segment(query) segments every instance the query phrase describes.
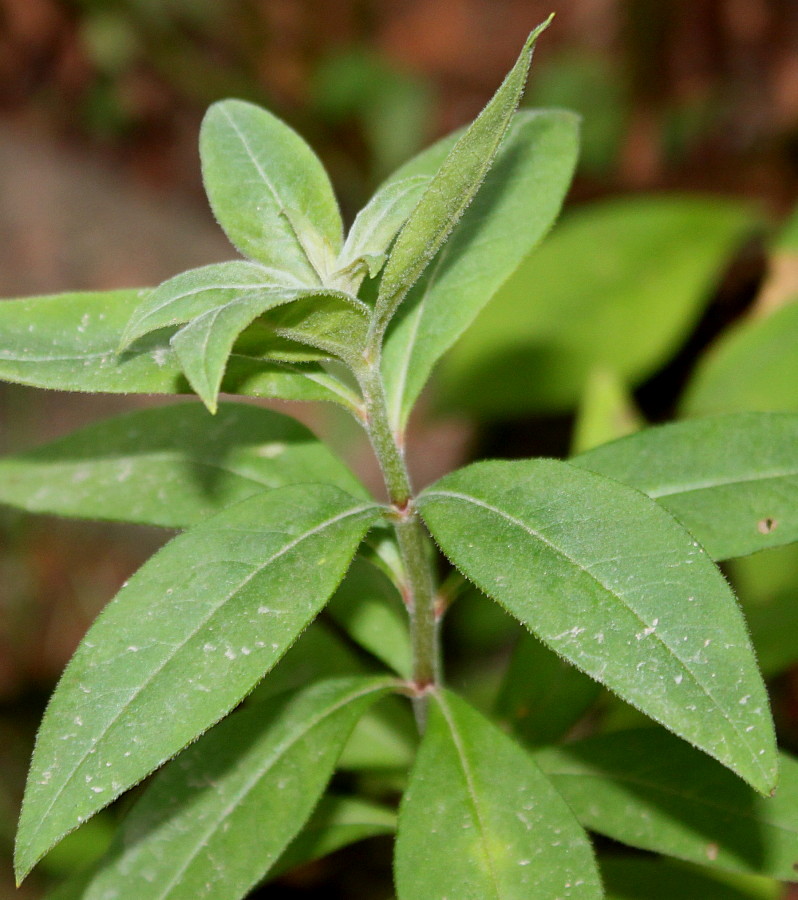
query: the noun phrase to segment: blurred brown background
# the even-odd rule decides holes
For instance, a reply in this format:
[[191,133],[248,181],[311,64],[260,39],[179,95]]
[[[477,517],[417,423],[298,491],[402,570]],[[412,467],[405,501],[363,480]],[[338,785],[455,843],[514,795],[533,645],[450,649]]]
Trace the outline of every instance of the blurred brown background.
[[[639,190],[697,190],[751,198],[768,214],[783,216],[798,196],[798,2],[792,0],[306,0],[0,0],[0,296],[154,284],[184,268],[234,256],[203,202],[196,141],[202,115],[209,102],[231,94],[259,102],[287,120],[307,138],[328,166],[350,218],[384,175],[428,141],[472,119],[514,59],[526,33],[555,7],[557,18],[537,49],[527,103],[572,107],[583,114],[584,150],[570,202]],[[0,512],[0,851],[8,848],[26,761],[44,700],[87,623],[123,580],[163,539],[163,533],[56,522]],[[142,400],[107,397],[70,397],[0,386],[0,450],[21,448]],[[468,426],[450,422],[430,433],[416,465],[424,479],[462,454]],[[317,412],[313,422],[332,436],[356,464],[362,455],[347,428]],[[310,872],[284,896],[308,896],[317,873]],[[0,864],[0,898],[12,895],[10,867]],[[46,877],[41,876],[16,897],[38,896]],[[366,896],[350,884],[348,896]]]

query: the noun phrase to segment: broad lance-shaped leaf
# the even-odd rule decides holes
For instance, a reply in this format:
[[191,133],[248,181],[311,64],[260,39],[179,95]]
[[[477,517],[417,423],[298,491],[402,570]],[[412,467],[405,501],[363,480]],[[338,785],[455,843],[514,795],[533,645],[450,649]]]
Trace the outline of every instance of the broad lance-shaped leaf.
[[[146,336],[122,353],[118,352],[122,333],[133,312],[147,292],[136,290],[65,294],[0,302],[0,379],[35,387],[87,392],[180,394],[191,392],[177,358],[169,344],[170,333],[162,331]],[[351,409],[358,399],[317,365],[290,366],[235,352],[230,359],[222,388],[233,393],[290,400],[332,401]]]
[[275,292],[287,292],[299,290],[306,286],[285,273],[269,269],[254,263],[240,260],[205,266],[187,271],[171,278],[146,294],[134,311],[124,330],[120,343],[121,348],[127,347],[135,340],[153,331],[170,326],[184,324],[206,313],[224,306],[243,296],[249,296],[256,292],[270,296]]
[[328,680],[312,685],[297,694],[249,704],[210,731],[159,772],[121,826],[120,833],[80,896],[85,900],[98,900],[112,896],[120,900],[185,900],[192,897],[234,900],[243,896],[267,873],[308,819],[329,780],[339,754],[356,721],[370,705],[394,687],[388,678],[360,678]]
[[374,330],[381,335],[400,303],[445,241],[480,187],[516,110],[524,88],[536,39],[549,24],[551,18],[531,33],[517,61],[489,103],[454,146],[429,184],[398,236],[383,271],[375,312]]
[[431,699],[429,720],[400,810],[396,847],[395,872],[399,900],[530,900],[552,900],[603,897],[601,885],[589,841],[568,808],[527,753],[457,696],[447,693]]
[[318,275],[284,210],[295,210],[307,219],[338,253],[342,244],[342,224],[336,200],[326,172],[315,154],[298,134],[266,110],[239,100],[224,100],[210,107],[203,122],[200,138],[200,149],[205,187],[216,218],[233,244],[245,255],[268,266],[288,272],[307,285],[319,284]]
[[753,412],[726,415],[665,425],[604,445],[574,458],[571,463],[628,484],[657,500],[695,536],[714,560],[723,560],[798,541],[798,414]]
[[322,293],[317,290],[287,290],[267,293],[244,294],[199,316],[174,334],[170,342],[179,359],[188,381],[212,413],[216,411],[219,393],[229,358],[238,337],[259,316],[267,311],[291,302],[305,299],[316,304],[331,300],[340,303],[351,316],[365,318],[362,314],[349,309],[350,304],[345,295],[330,291]]
[[255,493],[287,485],[316,481],[332,484],[363,499],[368,495],[350,471],[305,427],[281,413],[242,404],[223,404],[214,418],[197,403],[181,403],[125,414],[85,428],[52,443],[0,461],[0,502],[32,512],[137,523],[183,529]]
[[782,753],[779,783],[772,799],[759,796],[721,766],[657,727],[602,735],[537,753],[536,760],[585,827],[626,844],[716,868],[764,875],[783,880],[794,880],[798,857],[798,762]]
[[422,493],[419,503],[423,517],[448,558],[467,576],[559,654],[659,722],[722,762],[764,794],[776,783],[777,757],[768,700],[741,613],[727,582],[691,534],[654,501],[630,487],[560,461],[539,460],[481,462],[448,475]]
[[392,180],[381,188],[358,214],[348,234],[337,263],[339,271],[345,271],[360,265],[363,270],[362,275],[368,273],[370,277],[376,276],[382,265],[391,242],[414,208],[432,177],[431,173],[427,175],[422,174]]
[[92,627],[64,673],[43,720],[32,763],[17,839],[16,870],[23,877],[43,854],[63,836],[163,763],[233,708],[284,653],[323,606],[340,581],[367,529],[381,512],[330,485],[314,484],[284,487],[248,498],[174,539],[139,570]]
[[578,118],[564,111],[519,112],[515,115],[481,188],[446,243],[399,308],[387,334],[384,349],[383,372],[390,415],[395,427],[402,427],[435,363],[452,345],[553,224],[569,186],[578,153]]

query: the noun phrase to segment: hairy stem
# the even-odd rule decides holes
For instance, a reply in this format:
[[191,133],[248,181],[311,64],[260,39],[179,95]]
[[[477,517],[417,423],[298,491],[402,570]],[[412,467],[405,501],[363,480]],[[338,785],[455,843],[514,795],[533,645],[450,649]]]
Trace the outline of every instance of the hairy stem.
[[406,581],[403,591],[410,618],[413,666],[414,709],[419,726],[423,728],[426,717],[428,689],[439,683],[441,672],[435,578],[428,534],[414,506],[412,489],[403,450],[390,427],[378,356],[356,373],[362,391],[366,414],[365,425],[382,472],[388,495],[395,510],[394,527],[402,560]]

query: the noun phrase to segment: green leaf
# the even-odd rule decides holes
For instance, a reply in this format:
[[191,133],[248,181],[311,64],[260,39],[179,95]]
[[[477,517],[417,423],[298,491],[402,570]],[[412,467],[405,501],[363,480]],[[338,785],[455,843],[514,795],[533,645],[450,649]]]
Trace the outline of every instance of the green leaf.
[[644,421],[632,397],[611,369],[598,368],[590,374],[579,403],[572,441],[572,453],[581,453],[608,442],[638,431],[644,426]]
[[313,481],[330,483],[359,497],[366,497],[365,490],[351,473],[306,427],[279,413],[242,404],[223,404],[214,419],[197,403],[182,403],[121,415],[80,430],[67,437],[19,455],[0,459],[0,502],[33,512],[180,528],[187,527],[253,494],[291,484]]
[[558,213],[571,178],[578,151],[578,120],[572,114],[560,111],[542,112],[517,112],[480,191],[447,242],[402,305],[385,338],[383,370],[390,415],[395,427],[403,427],[414,403],[436,362],[452,345],[550,227]]
[[530,747],[557,742],[581,718],[596,699],[600,690],[597,684],[551,651],[531,635],[524,633],[516,645],[496,703],[496,714],[508,723],[514,734]]
[[551,17],[530,34],[516,63],[488,104],[454,146],[429,184],[398,236],[384,268],[375,312],[375,331],[381,335],[400,303],[443,244],[479,189],[513,117],[525,85],[536,39],[549,24]]
[[745,319],[725,332],[703,357],[693,375],[681,402],[681,414],[692,416],[748,410],[798,412],[798,355],[795,351],[798,344],[798,302],[792,302],[763,317]]
[[391,834],[396,829],[396,814],[390,809],[356,797],[328,796],[321,799],[318,807],[310,820],[268,873],[270,879],[297,866],[328,855],[344,847],[371,837]]
[[356,267],[360,264],[363,273],[374,278],[381,268],[390,244],[418,202],[431,177],[426,175],[416,175],[401,179],[392,180],[376,193],[369,202],[358,214],[347,237],[337,264],[340,271]]
[[736,877],[723,876],[680,863],[635,857],[609,858],[601,859],[601,870],[607,890],[607,900],[639,900],[643,897],[647,900],[707,900],[781,900],[783,893],[782,885],[758,879],[754,882]]
[[366,309],[354,305],[342,296],[331,295],[300,300],[273,310],[265,317],[265,321],[279,336],[323,350],[329,356],[339,358],[353,367],[362,365],[362,355],[368,329],[369,319]]
[[594,737],[559,748],[548,748],[535,755],[539,764],[585,827],[621,842],[712,867],[764,875],[783,880],[794,880],[798,848],[798,761],[781,754],[779,785],[772,798],[761,797],[721,766],[659,728],[646,728]]
[[393,685],[386,679],[349,678],[318,683],[289,698],[279,696],[264,704],[249,704],[212,730],[159,772],[124,822],[107,856],[82,894],[83,900],[97,900],[112,895],[123,900],[182,900],[186,898],[241,898],[266,874],[307,820],[331,776],[338,755],[359,715]]
[[726,581],[694,538],[657,503],[632,488],[559,461],[539,460],[481,462],[450,474],[423,492],[418,501],[424,518],[445,553],[460,570],[562,656],[650,716],[722,762],[763,793],[770,792],[776,781],[777,757],[767,697],[740,610]]
[[362,558],[356,558],[329,605],[327,612],[356,642],[399,674],[409,678],[412,670],[412,652],[407,625],[407,615],[397,588],[385,574],[374,565]]
[[248,498],[174,539],[139,570],[89,631],[66,670],[43,719],[29,777],[17,841],[16,870],[21,878],[57,840],[164,762],[228,712],[279,659],[326,602],[339,583],[361,539],[381,511],[374,504],[364,504],[332,486],[317,484],[284,487]]
[[624,384],[634,387],[663,364],[677,349],[695,323],[726,262],[756,220],[746,207],[714,198],[636,197],[593,203],[566,215],[549,238],[522,262],[445,361],[439,383],[443,400],[449,405],[488,418],[570,409],[578,401],[589,373],[598,366],[612,369]]
[[310,297],[314,306],[323,302],[315,291],[300,291],[255,295],[243,295],[203,314],[179,330],[171,339],[170,343],[179,359],[185,375],[193,388],[211,412],[216,412],[219,393],[229,358],[237,338],[256,318],[269,310],[287,303]]
[[798,414],[761,413],[741,413],[671,424],[654,428],[595,449],[572,459],[573,464],[625,483],[657,500],[697,538],[713,559],[721,560],[753,553],[763,549],[798,541],[798,508],[793,498],[798,490],[798,461],[795,450],[798,439]]
[[[118,393],[189,393],[189,385],[182,374],[179,362],[168,342],[170,333],[161,331],[144,337],[123,353],[118,353],[121,335],[134,310],[147,292],[134,290],[94,293],[75,293],[0,302],[0,379],[36,387],[75,391]],[[317,400],[334,402],[351,409],[354,399],[319,366],[293,367],[234,352],[229,363],[223,389],[233,393],[290,400]]]
[[135,309],[120,341],[120,347],[125,348],[138,338],[158,329],[186,323],[197,317],[222,307],[244,296],[258,295],[275,298],[302,289],[303,285],[285,273],[246,261],[232,261],[189,270],[170,279],[144,295],[144,299]]
[[766,678],[781,674],[798,662],[798,604],[794,601],[798,593],[798,543],[732,561],[728,566],[729,575],[741,602],[761,669]]
[[570,811],[529,756],[497,728],[455,695],[434,696],[427,726],[400,810],[396,849],[395,869],[398,900],[438,900],[445,897],[467,900],[553,900],[557,898],[599,898],[603,895],[589,842]]
[[216,218],[232,242],[243,254],[268,266],[288,272],[307,285],[319,284],[318,275],[284,210],[295,210],[307,218],[337,253],[342,245],[342,227],[339,210],[327,175],[315,154],[293,130],[264,109],[239,100],[225,100],[212,105],[204,118],[200,139],[200,149],[205,187]]

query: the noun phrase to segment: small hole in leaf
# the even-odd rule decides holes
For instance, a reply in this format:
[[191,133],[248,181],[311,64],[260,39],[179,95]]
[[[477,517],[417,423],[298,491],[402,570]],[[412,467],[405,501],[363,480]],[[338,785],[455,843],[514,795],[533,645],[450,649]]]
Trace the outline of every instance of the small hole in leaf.
[[758,522],[757,528],[760,534],[769,534],[777,528],[778,524],[777,520],[767,517]]

